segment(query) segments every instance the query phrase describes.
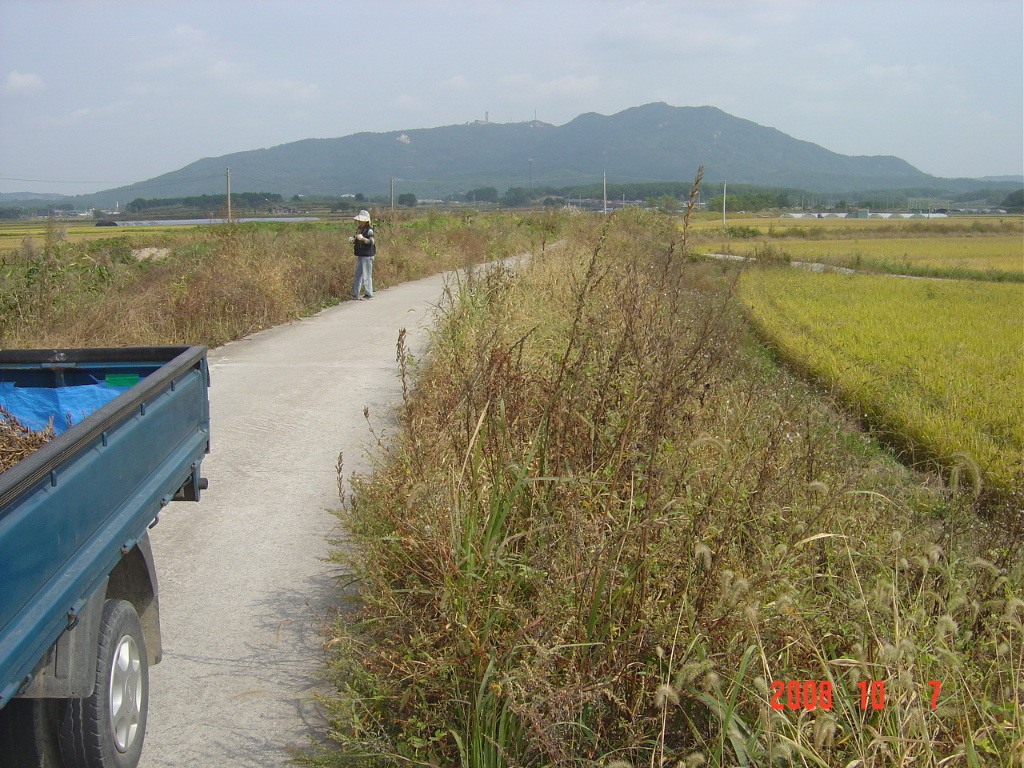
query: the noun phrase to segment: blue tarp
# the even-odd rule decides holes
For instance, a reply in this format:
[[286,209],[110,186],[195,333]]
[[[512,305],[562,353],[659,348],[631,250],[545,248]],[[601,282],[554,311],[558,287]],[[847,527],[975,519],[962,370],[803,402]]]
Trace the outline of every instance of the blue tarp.
[[103,383],[99,384],[52,388],[16,387],[12,382],[0,382],[0,404],[20,422],[32,430],[42,430],[51,421],[55,433],[60,434],[69,428],[68,418],[73,423],[77,423],[131,387],[127,386],[114,386]]

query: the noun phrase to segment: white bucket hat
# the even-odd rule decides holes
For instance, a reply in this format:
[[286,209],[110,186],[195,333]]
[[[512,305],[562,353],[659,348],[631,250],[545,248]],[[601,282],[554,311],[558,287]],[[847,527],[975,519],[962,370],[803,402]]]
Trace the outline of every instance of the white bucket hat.
[[369,213],[365,210],[361,210],[353,219],[360,222],[370,222],[370,217]]

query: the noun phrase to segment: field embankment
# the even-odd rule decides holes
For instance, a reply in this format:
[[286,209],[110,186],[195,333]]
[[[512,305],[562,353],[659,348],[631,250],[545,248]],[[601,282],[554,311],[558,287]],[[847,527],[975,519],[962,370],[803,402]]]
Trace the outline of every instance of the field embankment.
[[684,239],[669,218],[629,210],[602,222],[589,216],[566,219],[562,246],[539,253],[520,276],[496,270],[460,284],[434,332],[430,358],[410,365],[403,435],[382,449],[374,476],[357,481],[350,509],[339,513],[353,548],[338,556],[359,580],[362,607],[338,625],[330,643],[338,697],[327,704],[335,725],[335,747],[307,759],[316,765],[533,766],[766,766],[1021,765],[1024,742],[1024,567],[1019,544],[975,517],[971,494],[925,488],[799,382],[778,368],[748,334],[734,295],[735,267],[687,262]]

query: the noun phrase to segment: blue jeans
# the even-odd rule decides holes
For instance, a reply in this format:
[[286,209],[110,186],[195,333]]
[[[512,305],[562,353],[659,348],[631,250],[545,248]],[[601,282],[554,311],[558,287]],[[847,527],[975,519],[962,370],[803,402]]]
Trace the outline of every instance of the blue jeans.
[[357,257],[356,262],[354,278],[352,288],[352,297],[358,299],[360,294],[361,284],[368,298],[373,296],[372,278],[373,256],[367,257]]

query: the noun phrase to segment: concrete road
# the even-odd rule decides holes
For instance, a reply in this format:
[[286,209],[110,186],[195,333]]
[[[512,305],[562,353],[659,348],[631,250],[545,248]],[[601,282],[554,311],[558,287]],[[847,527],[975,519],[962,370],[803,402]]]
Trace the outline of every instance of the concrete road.
[[438,276],[378,292],[372,300],[348,302],[303,320],[257,334],[210,352],[212,452],[202,466],[210,485],[199,504],[176,503],[165,509],[151,535],[159,576],[164,658],[152,671],[149,722],[141,765],[145,768],[241,768],[285,765],[288,745],[304,746],[324,725],[312,698],[323,658],[321,624],[339,602],[333,565],[323,562],[337,519],[326,511],[340,506],[335,466],[340,451],[344,454],[345,474],[368,471],[366,450],[374,440],[362,412],[368,406],[374,430],[393,431],[392,415],[402,396],[396,361],[398,329],[408,328],[408,344],[415,352],[422,344],[446,278]]

